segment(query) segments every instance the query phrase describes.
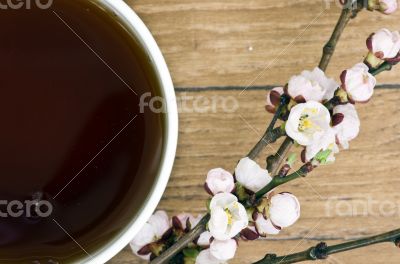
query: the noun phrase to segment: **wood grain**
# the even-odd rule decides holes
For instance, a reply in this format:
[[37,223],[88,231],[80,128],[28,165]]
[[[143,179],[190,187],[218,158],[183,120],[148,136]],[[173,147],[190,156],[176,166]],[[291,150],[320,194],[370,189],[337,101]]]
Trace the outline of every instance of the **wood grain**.
[[[380,89],[375,92],[373,100],[367,105],[357,105],[362,123],[361,131],[359,137],[351,143],[351,150],[339,152],[335,165],[320,167],[307,177],[280,187],[279,190],[293,192],[299,199],[302,206],[302,217],[296,225],[283,231],[279,236],[271,237],[271,241],[261,241],[254,244],[244,242],[233,263],[245,263],[262,257],[266,252],[287,253],[298,244],[292,251],[300,251],[322,239],[330,243],[352,239],[398,228],[400,215],[400,179],[398,171],[400,155],[400,122],[398,116],[391,114],[400,111],[400,91],[396,89]],[[272,117],[263,108],[265,92],[250,90],[244,95],[239,95],[240,91],[211,91],[178,93],[179,98],[188,97],[186,107],[180,116],[180,127],[177,157],[171,178],[159,208],[166,210],[171,215],[185,211],[197,214],[204,212],[207,195],[202,188],[207,171],[212,168],[219,167],[232,171],[237,160],[247,153]],[[400,259],[400,252],[394,252],[393,245],[385,245],[338,255],[330,263],[398,263]],[[219,106],[204,113],[192,112],[195,100],[206,102],[208,97],[210,104],[216,98],[221,102]],[[140,263],[127,249],[112,260],[112,264],[133,263]],[[232,113],[232,107],[222,108],[223,100],[231,101],[236,100],[238,108]],[[274,145],[263,153],[264,158],[278,147]],[[261,165],[266,163],[260,158]]]
[[[285,83],[291,75],[314,67],[318,64],[322,51],[322,47],[328,39],[339,16],[340,10],[336,0],[212,0],[125,0],[129,5],[139,14],[155,37],[164,55],[171,71],[175,85],[182,87],[221,85],[237,85],[241,86]],[[339,44],[328,72],[332,77],[339,77],[340,72],[362,60],[366,52],[365,41],[369,34],[383,27],[395,30],[400,30],[400,12],[388,16],[375,12],[363,11],[347,28]],[[385,83],[400,83],[399,71],[384,74]]]

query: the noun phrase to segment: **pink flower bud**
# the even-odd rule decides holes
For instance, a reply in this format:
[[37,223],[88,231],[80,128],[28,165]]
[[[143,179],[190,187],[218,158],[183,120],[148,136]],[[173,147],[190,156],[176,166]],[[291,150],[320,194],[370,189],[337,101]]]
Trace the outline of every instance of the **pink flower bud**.
[[233,191],[235,187],[234,180],[234,179],[231,173],[221,168],[217,168],[209,171],[207,175],[205,186],[206,191],[210,193],[212,195],[214,195],[218,193],[225,192],[229,193]]
[[372,67],[375,68],[381,64],[385,60],[392,59],[396,57],[399,53],[400,49],[400,34],[397,30],[392,32],[385,28],[383,28],[376,32],[371,35],[367,40],[367,46],[370,52],[366,59],[366,63]]
[[368,66],[363,63],[358,63],[350,69],[346,70],[341,74],[342,88],[346,90],[350,99],[355,102],[366,102],[370,99],[373,94],[375,85],[376,85],[376,80],[374,76],[370,74]]
[[397,0],[379,0],[380,7],[380,11],[386,14],[391,14],[395,12],[397,10],[398,6]]
[[368,9],[371,10],[377,10],[385,14],[389,14],[387,15],[394,13],[397,9],[398,5],[397,0],[369,0],[368,3]]
[[270,203],[269,213],[271,222],[275,225],[283,228],[288,227],[292,225],[299,219],[300,215],[300,204],[296,197],[289,193],[282,193],[272,196]]
[[269,91],[268,92],[266,98],[266,103],[265,108],[268,112],[273,113],[275,113],[277,106],[279,106],[280,102],[280,98],[284,91],[283,87],[276,87]]

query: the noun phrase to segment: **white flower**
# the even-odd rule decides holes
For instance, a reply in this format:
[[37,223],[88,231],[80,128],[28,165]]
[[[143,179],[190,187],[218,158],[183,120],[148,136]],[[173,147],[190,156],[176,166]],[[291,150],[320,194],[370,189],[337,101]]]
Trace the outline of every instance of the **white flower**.
[[397,56],[400,50],[400,32],[396,31],[391,32],[389,29],[383,28],[373,34],[368,38],[367,42],[367,46],[371,53],[380,59],[389,59],[393,58]]
[[305,155],[306,161],[310,161],[312,159],[321,151],[329,150],[333,151],[335,149],[336,141],[335,135],[335,131],[333,128],[329,128],[320,138],[320,139],[315,141],[310,145],[306,147],[306,151]]
[[138,256],[146,260],[149,260],[151,254],[142,255],[138,254],[138,251],[148,244],[156,241],[162,238],[163,234],[170,228],[170,223],[167,215],[165,211],[156,211],[150,218],[148,221],[138,233],[130,243],[131,248],[134,253]]
[[210,245],[210,241],[212,237],[211,233],[208,231],[206,231],[202,233],[197,240],[196,244],[201,247],[203,247],[205,248],[209,246]]
[[215,257],[217,259],[222,261],[226,261],[232,259],[234,256],[236,252],[237,246],[237,241],[233,239],[226,240],[222,241],[214,239],[211,243],[210,246],[210,251],[211,255]]
[[265,108],[268,112],[273,113],[275,113],[277,106],[279,106],[280,102],[280,98],[281,96],[284,92],[284,88],[282,87],[276,87],[269,91],[268,92],[266,98],[266,103]]
[[236,196],[230,193],[219,193],[213,197],[210,203],[210,210],[211,216],[210,220],[208,224],[209,230],[211,234],[215,239],[222,240],[227,240],[232,238],[248,225],[248,217],[245,209],[243,205],[239,203]]
[[226,262],[227,261],[223,261],[219,260],[212,255],[210,251],[210,249],[205,249],[207,250],[202,250],[197,257],[196,260],[195,264],[225,264]]
[[360,121],[357,112],[355,108],[352,104],[346,104],[344,105],[339,105],[333,108],[333,112],[334,116],[339,115],[343,116],[338,124],[334,124],[333,130],[334,129],[336,133],[336,137],[342,147],[346,149],[350,146],[348,142],[352,140],[358,136],[360,128]]
[[207,175],[205,186],[206,190],[212,195],[214,195],[221,192],[231,192],[234,190],[235,186],[234,179],[231,173],[221,168],[217,168],[209,171]]
[[[190,231],[189,230],[194,228],[199,222],[202,218],[204,216],[200,215],[197,215],[199,216],[195,217],[191,214],[187,213],[182,213],[172,218],[172,224],[173,224],[175,228],[179,228],[186,231]],[[190,229],[189,228],[188,224],[190,225]]]
[[343,71],[341,75],[342,88],[346,90],[351,100],[358,102],[366,102],[370,99],[373,94],[376,83],[376,78],[369,73],[369,67],[363,63],[358,63],[350,69]]
[[322,70],[317,67],[311,72],[309,71],[303,71],[300,75],[294,76],[289,80],[287,88],[287,92],[294,100],[298,102],[311,101],[320,101],[327,100],[331,99],[334,95],[335,90],[338,88],[339,84],[332,79],[328,78]]
[[273,224],[270,219],[265,219],[263,215],[259,213],[258,213],[256,217],[255,224],[257,232],[261,237],[265,237],[268,235],[278,235],[281,230],[281,229]]
[[299,145],[307,146],[312,144],[319,140],[326,132],[330,127],[330,114],[327,108],[320,103],[314,101],[310,101],[306,103],[298,104],[292,108],[289,115],[288,120],[285,127],[287,135],[297,142]]
[[300,215],[300,204],[297,198],[293,195],[289,193],[281,193],[273,196],[270,201],[269,214],[271,220],[273,224],[282,228],[291,226],[299,219]]
[[240,160],[235,169],[235,176],[237,181],[247,189],[256,192],[260,190],[269,183],[272,179],[267,170],[263,169],[254,161],[247,157]]

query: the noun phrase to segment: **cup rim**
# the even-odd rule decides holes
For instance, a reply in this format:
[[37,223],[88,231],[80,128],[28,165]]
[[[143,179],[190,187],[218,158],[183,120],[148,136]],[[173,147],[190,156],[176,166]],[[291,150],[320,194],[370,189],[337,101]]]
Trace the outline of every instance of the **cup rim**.
[[172,169],[175,158],[178,136],[178,114],[174,87],[171,76],[164,58],[155,40],[148,29],[143,22],[138,16],[126,3],[121,0],[95,0],[121,19],[128,28],[134,33],[135,37],[145,49],[154,68],[155,72],[158,76],[160,83],[162,96],[165,98],[166,115],[165,113],[165,130],[164,135],[165,139],[165,143],[163,147],[163,153],[162,160],[159,167],[159,173],[156,178],[153,186],[144,204],[130,223],[118,236],[107,245],[101,248],[94,254],[89,257],[84,263],[91,264],[105,263],[121,251],[125,247],[127,246],[148,220],[156,208],[166,188]]

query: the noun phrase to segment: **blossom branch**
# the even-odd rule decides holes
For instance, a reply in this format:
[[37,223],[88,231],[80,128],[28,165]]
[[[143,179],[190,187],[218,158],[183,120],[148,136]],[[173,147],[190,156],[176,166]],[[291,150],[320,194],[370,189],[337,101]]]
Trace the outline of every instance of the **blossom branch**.
[[[210,215],[206,214],[197,225],[174,244],[151,262],[153,264],[159,264],[166,263],[185,248],[188,244],[197,238],[206,228],[207,222],[209,221]],[[281,136],[285,135],[285,131],[280,127],[274,128],[277,121],[284,107],[288,103],[283,96],[279,106],[271,122],[263,136],[257,143],[249,153],[248,157],[252,159],[256,158],[262,150],[264,148],[269,144],[276,141]],[[333,54],[337,43],[345,27],[350,19],[355,15],[350,6],[346,6],[343,10],[336,27],[329,41],[323,50],[323,54],[319,66],[324,71],[328,65]],[[268,167],[272,173],[272,175],[276,175],[277,171],[281,165],[293,144],[293,140],[291,138],[287,137],[282,144],[277,153],[268,160]],[[302,167],[299,171],[283,178],[275,177],[272,182],[263,188],[258,194],[259,196],[263,191],[265,192],[288,181],[293,180],[301,176],[305,176],[308,172]]]
[[370,72],[371,74],[375,76],[382,72],[386,71],[390,71],[395,64],[387,62],[384,62],[382,65],[375,69],[371,69]]
[[247,156],[251,159],[255,159],[262,150],[268,145],[275,142],[277,139],[287,134],[285,131],[282,127],[278,127],[271,130],[267,130],[260,140],[259,141],[253,148],[249,153]]
[[283,162],[293,144],[293,140],[289,137],[286,137],[279,149],[275,155],[272,155],[267,158],[267,169],[272,175],[276,175],[277,172],[279,168]]
[[[334,53],[337,44],[345,28],[351,19],[355,18],[359,11],[363,10],[363,1],[357,1],[357,6],[355,9],[353,6],[354,1],[349,1],[343,8],[341,14],[333,32],[329,40],[325,45],[323,49],[323,53],[318,67],[323,71],[327,71],[326,70]],[[280,147],[276,154],[268,157],[267,162],[267,168],[274,176],[282,164],[287,154],[290,150],[293,144],[293,140],[291,138],[287,137]]]
[[281,98],[279,106],[276,112],[275,113],[273,118],[264,134],[254,147],[251,150],[247,156],[251,159],[255,159],[264,148],[271,143],[275,142],[277,139],[286,134],[285,130],[281,127],[274,128],[274,127],[284,108],[289,101],[290,99],[288,96],[284,95]]
[[290,181],[294,180],[300,177],[304,177],[310,172],[314,169],[311,163],[306,163],[296,171],[293,173],[284,177],[277,176],[273,177],[272,181],[268,183],[268,184],[255,194],[255,198],[258,199],[262,198],[263,196],[275,188]]
[[286,264],[293,263],[310,260],[326,259],[330,255],[363,247],[365,247],[376,244],[390,242],[395,243],[396,246],[400,247],[400,228],[392,231],[378,235],[352,241],[331,246],[327,246],[327,244],[323,242],[319,243],[319,244],[304,251],[284,256],[277,257],[275,254],[270,254],[266,255],[263,259],[254,263],[255,264]]
[[[335,50],[337,44],[345,28],[350,20],[356,16],[358,12],[362,10],[363,6],[363,1],[356,1],[352,0],[347,2],[343,7],[340,18],[339,19],[331,36],[329,40],[325,45],[323,49],[323,54],[319,64],[319,68],[324,71],[326,70],[328,65]],[[354,2],[358,6],[354,7]]]
[[268,145],[275,142],[276,140],[282,136],[286,135],[285,131],[282,127],[278,127],[270,131],[267,130],[260,140],[259,141],[253,148],[249,153],[247,156],[252,159],[255,159],[260,152]]

